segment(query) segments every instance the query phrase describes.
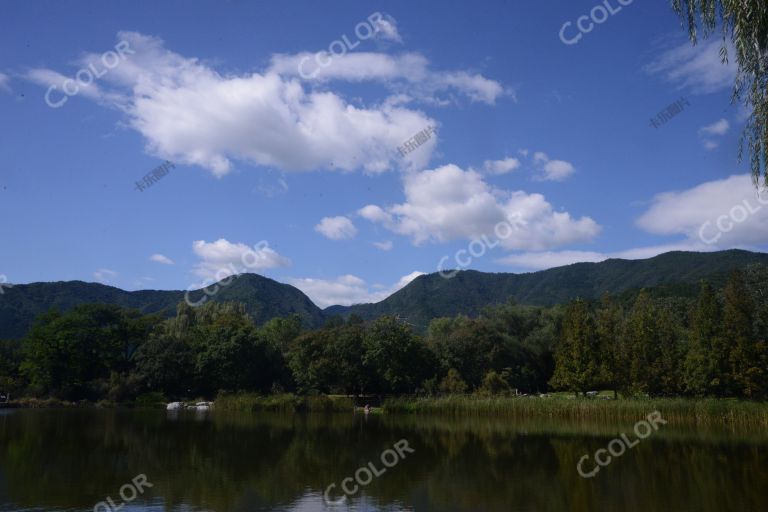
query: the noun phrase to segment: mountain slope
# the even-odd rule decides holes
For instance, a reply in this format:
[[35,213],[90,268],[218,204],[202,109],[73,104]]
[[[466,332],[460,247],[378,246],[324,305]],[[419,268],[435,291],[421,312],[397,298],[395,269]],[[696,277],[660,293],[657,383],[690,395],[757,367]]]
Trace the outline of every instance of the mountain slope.
[[[423,330],[432,318],[459,314],[476,315],[485,306],[513,299],[519,303],[534,305],[549,305],[566,302],[575,297],[598,298],[604,291],[618,295],[629,290],[665,285],[669,293],[695,294],[695,284],[704,277],[717,283],[731,270],[753,264],[768,264],[768,254],[736,250],[708,253],[672,252],[644,260],[613,259],[598,263],[580,263],[537,272],[521,274],[461,271],[451,279],[444,279],[438,274],[421,276],[399,291],[379,303],[350,306],[333,306],[322,311],[303,293],[294,287],[254,274],[243,274],[224,287],[221,283],[211,300],[243,302],[258,325],[274,317],[299,313],[307,326],[317,327],[330,315],[348,315],[354,313],[366,319],[372,319],[384,314],[397,314]],[[0,296],[0,339],[23,337],[37,315],[53,308],[64,311],[84,303],[106,303],[169,316],[175,313],[176,305],[184,300],[185,292],[148,290],[131,292],[99,284],[73,281],[69,282],[36,283],[5,288]],[[189,294],[190,301],[199,301],[203,295],[200,291]]]
[[[80,304],[91,303],[113,304],[128,308],[137,309],[143,313],[159,313],[164,316],[173,316],[178,304],[185,300],[185,291],[173,291],[146,290],[130,292],[102,284],[72,281],[68,282],[36,283],[5,288],[0,300],[0,339],[17,339],[24,336],[36,316],[53,308],[66,311]],[[283,316],[298,313],[309,327],[322,324],[323,313],[309,298],[296,288],[255,274],[244,274],[232,280],[228,286],[222,286],[211,299],[215,301],[234,301],[243,302],[256,323],[261,324],[276,316]],[[192,292],[189,297],[196,302],[203,296],[202,292]],[[214,291],[213,285],[209,290]]]
[[348,315],[354,313],[368,320],[384,314],[396,314],[423,329],[433,318],[463,313],[471,316],[479,313],[482,308],[490,304],[506,302],[511,298],[519,303],[533,305],[550,305],[566,302],[576,297],[597,298],[606,291],[617,295],[628,290],[677,283],[695,284],[702,278],[717,280],[732,270],[756,263],[768,265],[768,254],[736,250],[708,253],[670,252],[645,260],[610,259],[599,263],[581,263],[525,274],[497,273],[483,273],[475,271],[463,271],[446,280],[437,273],[421,276],[385,300],[375,304],[364,304],[347,307],[333,306],[324,310],[327,315]]

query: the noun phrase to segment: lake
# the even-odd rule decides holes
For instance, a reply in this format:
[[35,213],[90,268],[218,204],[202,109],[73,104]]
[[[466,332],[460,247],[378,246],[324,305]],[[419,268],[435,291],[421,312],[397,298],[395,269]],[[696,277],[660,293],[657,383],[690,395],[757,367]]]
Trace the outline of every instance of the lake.
[[[768,511],[768,433],[662,426],[643,439],[635,438],[634,423],[610,425],[566,422],[517,421],[488,418],[451,419],[434,417],[346,414],[247,414],[126,410],[72,409],[64,410],[0,410],[0,511],[199,511],[470,511],[538,512],[547,511],[665,511]],[[581,477],[575,468],[584,455],[583,472],[597,467],[592,456],[622,434],[628,436],[631,448],[613,442],[611,454],[622,451],[590,478]]]

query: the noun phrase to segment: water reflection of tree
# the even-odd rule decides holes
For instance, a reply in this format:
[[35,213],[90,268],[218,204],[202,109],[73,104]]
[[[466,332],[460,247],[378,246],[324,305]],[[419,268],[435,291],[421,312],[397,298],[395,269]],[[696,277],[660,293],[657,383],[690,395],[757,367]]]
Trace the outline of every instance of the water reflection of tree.
[[705,438],[660,432],[606,467],[594,479],[584,480],[574,470],[581,455],[593,453],[620,432],[632,432],[625,426],[597,428],[487,420],[404,417],[365,418],[349,415],[317,415],[231,416],[217,415],[211,419],[182,416],[175,420],[155,411],[20,411],[0,422],[0,473],[6,480],[8,499],[21,507],[90,508],[108,495],[116,496],[120,486],[137,474],[145,473],[153,484],[152,496],[163,500],[167,508],[182,504],[214,510],[263,510],[290,505],[310,492],[319,493],[370,461],[379,461],[381,452],[403,438],[417,451],[364,489],[372,501],[385,505],[399,503],[417,510],[474,511],[558,510],[585,511],[620,508],[627,511],[668,510],[762,510],[767,501],[768,457],[765,440],[751,443],[728,437]]

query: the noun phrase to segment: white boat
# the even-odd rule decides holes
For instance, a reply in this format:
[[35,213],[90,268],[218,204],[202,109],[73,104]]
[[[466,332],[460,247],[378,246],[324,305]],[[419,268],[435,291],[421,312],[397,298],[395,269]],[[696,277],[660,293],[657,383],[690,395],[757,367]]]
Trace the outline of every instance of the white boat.
[[166,410],[170,411],[181,410],[185,407],[184,406],[182,402],[172,402],[167,404],[166,409]]

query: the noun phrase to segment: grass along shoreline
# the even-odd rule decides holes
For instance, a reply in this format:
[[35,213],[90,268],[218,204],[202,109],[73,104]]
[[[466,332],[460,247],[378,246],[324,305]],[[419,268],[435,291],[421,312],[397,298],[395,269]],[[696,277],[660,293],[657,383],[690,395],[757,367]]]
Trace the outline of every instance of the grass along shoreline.
[[511,418],[539,418],[572,420],[635,421],[646,416],[653,411],[659,411],[666,420],[676,424],[721,425],[768,428],[768,403],[743,401],[732,399],[704,399],[670,398],[600,400],[580,398],[570,399],[555,397],[542,398],[534,397],[486,397],[470,395],[455,395],[455,396],[410,398],[406,397],[387,399],[382,406],[387,413],[430,414],[453,416],[489,416]]
[[[376,413],[443,416],[460,418],[541,419],[604,422],[635,421],[657,410],[671,423],[681,425],[730,426],[768,429],[768,403],[716,398],[699,399],[683,398],[627,398],[608,400],[567,397],[563,395],[551,395],[545,398],[531,397],[465,395],[449,395],[438,397],[392,397],[386,399]],[[302,412],[347,413],[355,409],[355,399],[349,396],[335,395],[299,395],[291,394],[261,395],[250,393],[220,394],[214,401],[214,410],[233,412],[273,412],[296,413]],[[7,408],[60,408],[64,407],[139,408],[164,408],[163,401],[143,400],[130,403],[98,402],[68,402],[55,399],[22,398],[3,405]]]

